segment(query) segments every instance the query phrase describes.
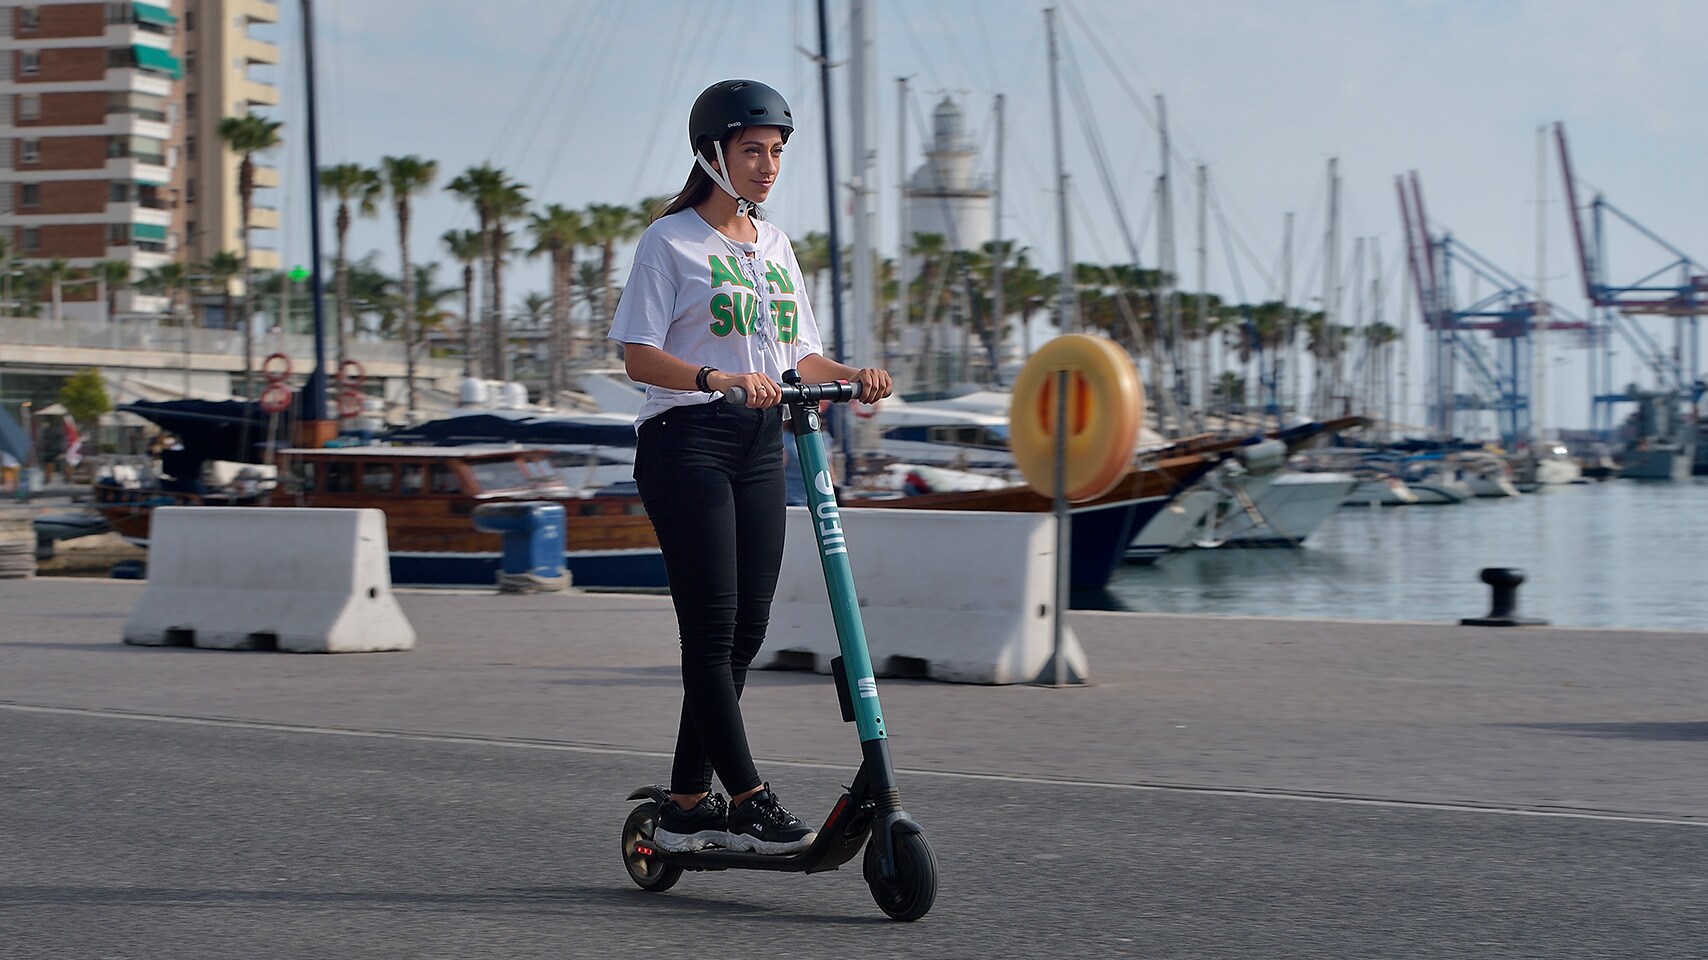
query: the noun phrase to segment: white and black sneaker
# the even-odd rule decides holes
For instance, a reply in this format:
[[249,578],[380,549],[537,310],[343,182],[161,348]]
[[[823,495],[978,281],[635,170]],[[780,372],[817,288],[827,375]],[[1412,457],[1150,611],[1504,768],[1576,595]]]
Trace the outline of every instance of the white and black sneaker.
[[784,808],[766,784],[758,792],[730,810],[728,815],[729,849],[767,854],[791,854],[807,849],[816,838],[816,832]]
[[704,797],[691,809],[685,810],[672,799],[662,803],[653,839],[659,847],[671,852],[691,852],[710,847],[720,847],[726,845],[728,833],[728,804],[724,795],[712,793]]

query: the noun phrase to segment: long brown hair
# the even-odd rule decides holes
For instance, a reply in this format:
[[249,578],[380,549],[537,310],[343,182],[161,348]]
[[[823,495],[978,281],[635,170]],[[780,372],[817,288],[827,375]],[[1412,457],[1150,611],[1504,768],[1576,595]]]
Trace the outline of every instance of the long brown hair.
[[[722,189],[718,185],[699,163],[695,162],[681,190],[664,202],[661,212],[656,213],[653,219],[658,219],[696,206],[708,198],[715,189]],[[738,128],[723,140],[726,159],[745,128]],[[712,145],[709,141],[699,148],[699,152],[710,162],[715,162],[716,158]],[[763,219],[761,210],[755,205],[750,214],[756,219]]]

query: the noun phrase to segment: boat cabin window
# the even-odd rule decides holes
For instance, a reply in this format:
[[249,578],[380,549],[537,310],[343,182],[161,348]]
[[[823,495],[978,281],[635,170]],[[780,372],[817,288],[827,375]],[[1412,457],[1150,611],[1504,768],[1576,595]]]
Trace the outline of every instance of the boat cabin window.
[[425,465],[417,463],[408,463],[399,465],[399,493],[408,496],[419,495],[425,490]]
[[515,460],[494,460],[469,464],[481,491],[489,491],[531,488],[533,481]]
[[317,479],[316,464],[311,461],[302,463],[300,470],[301,490],[311,492],[317,490],[316,483]]
[[931,442],[965,446],[1001,449],[1006,449],[1009,445],[1006,433],[999,428],[995,428],[973,425],[957,425],[932,427],[927,434]]
[[456,494],[462,492],[460,482],[455,472],[448,463],[436,462],[431,466],[430,475],[430,492],[434,494]]
[[393,491],[395,470],[393,464],[387,463],[369,463],[363,465],[362,478],[362,493],[367,494],[389,494]]
[[322,489],[327,493],[353,493],[355,489],[355,464],[349,463],[328,463],[325,467],[325,481]]

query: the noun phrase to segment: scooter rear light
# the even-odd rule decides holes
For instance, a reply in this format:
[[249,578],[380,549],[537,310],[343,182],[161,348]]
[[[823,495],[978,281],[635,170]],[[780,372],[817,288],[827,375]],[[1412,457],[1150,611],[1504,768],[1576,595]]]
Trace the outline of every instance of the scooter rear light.
[[637,853],[643,856],[653,856],[655,851],[649,846],[637,843],[635,849]]

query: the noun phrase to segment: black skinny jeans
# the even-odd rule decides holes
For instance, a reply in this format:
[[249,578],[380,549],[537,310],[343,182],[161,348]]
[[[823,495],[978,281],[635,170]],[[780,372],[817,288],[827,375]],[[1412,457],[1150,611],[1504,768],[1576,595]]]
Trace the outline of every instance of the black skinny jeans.
[[659,540],[680,632],[684,701],[671,778],[671,792],[689,794],[709,791],[714,771],[732,796],[761,785],[748,744],[739,704],[749,666],[763,644],[783,553],[785,513],[784,461],[779,408],[756,410],[715,402],[673,408],[644,421],[639,430],[634,473],[638,489]]

